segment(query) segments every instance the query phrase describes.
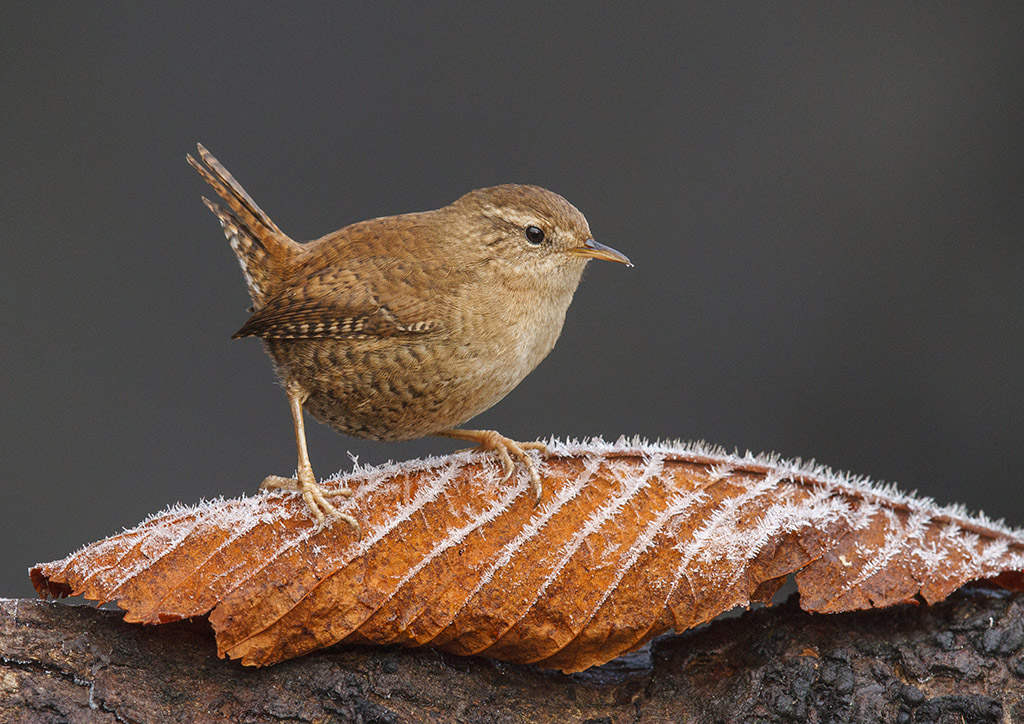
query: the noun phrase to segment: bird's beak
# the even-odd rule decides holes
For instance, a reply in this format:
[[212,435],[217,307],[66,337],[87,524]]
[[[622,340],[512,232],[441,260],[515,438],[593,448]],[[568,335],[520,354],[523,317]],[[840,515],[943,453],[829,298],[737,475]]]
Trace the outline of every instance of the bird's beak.
[[629,259],[622,253],[612,248],[599,243],[589,238],[582,246],[571,248],[567,251],[575,255],[616,262],[624,264],[629,267],[633,266]]

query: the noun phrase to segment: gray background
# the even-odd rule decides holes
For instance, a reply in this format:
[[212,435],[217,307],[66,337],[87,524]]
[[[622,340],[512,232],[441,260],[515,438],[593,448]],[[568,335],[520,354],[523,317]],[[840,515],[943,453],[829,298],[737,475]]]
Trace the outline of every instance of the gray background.
[[[253,492],[265,474],[291,472],[296,462],[286,400],[257,341],[230,341],[249,303],[235,259],[200,194],[209,192],[183,159],[199,140],[221,159],[279,225],[297,239],[310,239],[362,218],[437,207],[478,186],[507,182],[537,183],[564,194],[587,215],[597,239],[629,254],[637,268],[591,263],[554,354],[504,401],[476,421],[522,439],[555,434],[700,438],[727,446],[808,457],[1024,524],[1024,219],[1024,10],[1019,2],[944,4],[721,3],[575,7],[382,4],[203,3],[178,10],[155,3],[53,8],[9,2],[0,3],[0,203],[2,207],[0,433],[2,595],[31,595],[25,567],[61,556],[175,502]],[[345,438],[314,422],[308,432],[315,469],[321,476],[350,466],[348,450],[368,463],[453,450],[459,443],[438,439],[388,445]]]

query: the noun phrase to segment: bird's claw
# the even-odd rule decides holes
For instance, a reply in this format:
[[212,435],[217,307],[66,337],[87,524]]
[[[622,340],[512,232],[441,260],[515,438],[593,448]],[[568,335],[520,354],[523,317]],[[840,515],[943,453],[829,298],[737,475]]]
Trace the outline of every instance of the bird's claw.
[[331,490],[326,489],[315,480],[310,470],[307,476],[300,473],[294,478],[289,478],[273,475],[264,479],[260,486],[260,490],[282,490],[300,493],[307,506],[315,518],[319,526],[323,527],[329,518],[339,518],[352,527],[357,537],[361,537],[361,526],[354,517],[337,509],[328,499],[335,497],[348,497],[352,496],[352,491],[346,488]]
[[494,431],[484,431],[487,433],[480,436],[479,449],[488,450],[497,454],[501,463],[503,482],[510,478],[514,470],[514,462],[513,457],[521,462],[528,472],[532,489],[538,503],[541,499],[543,491],[540,474],[533,458],[525,450],[538,450],[545,458],[549,453],[547,446],[541,442],[531,442],[519,443]]

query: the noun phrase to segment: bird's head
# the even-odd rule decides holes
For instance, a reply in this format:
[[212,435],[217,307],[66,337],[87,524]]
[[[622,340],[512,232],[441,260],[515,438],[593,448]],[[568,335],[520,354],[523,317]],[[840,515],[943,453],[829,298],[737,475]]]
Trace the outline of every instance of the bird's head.
[[594,240],[587,221],[581,212],[561,196],[538,186],[507,184],[475,190],[464,195],[449,207],[465,226],[464,242],[484,251],[484,257],[507,268],[511,272],[524,278],[552,277],[563,278],[575,288],[588,259],[601,259],[633,266],[625,255]]

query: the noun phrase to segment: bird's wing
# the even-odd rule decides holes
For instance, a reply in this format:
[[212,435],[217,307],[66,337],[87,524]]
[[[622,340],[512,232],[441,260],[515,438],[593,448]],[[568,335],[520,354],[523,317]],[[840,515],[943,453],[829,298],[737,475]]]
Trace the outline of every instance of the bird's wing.
[[443,270],[418,265],[413,266],[386,258],[362,259],[346,268],[323,268],[303,274],[259,308],[233,338],[252,336],[271,339],[293,339],[381,337],[427,334],[441,330],[440,307],[446,295],[438,288],[438,279],[443,277]]

